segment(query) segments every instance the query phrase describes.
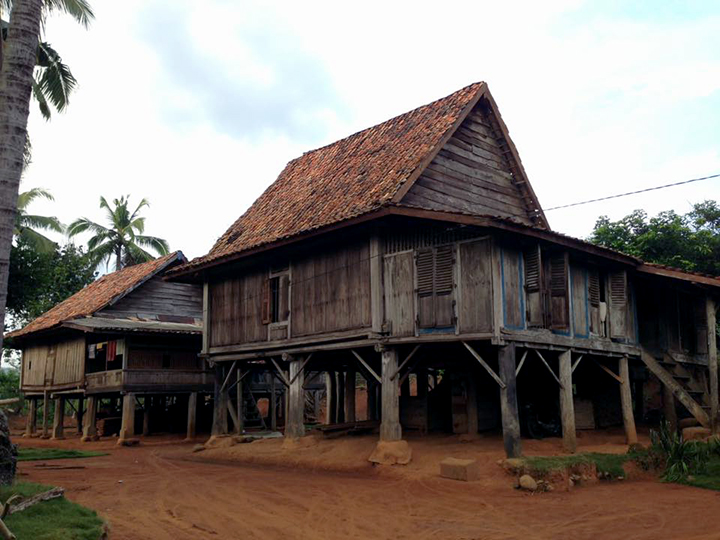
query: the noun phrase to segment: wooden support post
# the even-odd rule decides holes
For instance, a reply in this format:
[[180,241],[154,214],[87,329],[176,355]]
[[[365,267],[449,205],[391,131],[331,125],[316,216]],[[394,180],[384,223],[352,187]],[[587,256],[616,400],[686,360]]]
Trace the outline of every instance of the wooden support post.
[[335,390],[335,378],[333,372],[329,371],[325,373],[326,399],[326,424],[332,424],[336,422]]
[[288,390],[288,400],[289,404],[287,424],[285,430],[285,437],[296,438],[301,437],[305,435],[304,419],[304,407],[305,403],[303,386],[304,384],[304,372],[301,360],[294,359],[290,361],[290,379],[293,381]]
[[198,392],[193,392],[189,394],[188,401],[187,427],[186,436],[186,440],[193,440],[196,436],[196,426],[197,410]]
[[25,432],[23,436],[27,438],[34,436],[36,431],[37,408],[37,398],[29,398],[28,414],[26,420],[26,428]]
[[55,401],[55,406],[53,422],[52,439],[58,440],[60,439],[64,439],[64,417],[65,399],[62,397],[56,397],[54,401]]
[[147,437],[150,433],[150,406],[152,398],[149,396],[145,396],[143,403],[143,424],[142,435]]
[[273,431],[277,431],[277,404],[276,385],[276,381],[275,377],[271,377],[270,384],[270,393],[271,395],[269,403],[270,429]]
[[382,367],[381,378],[382,382],[381,391],[381,397],[382,419],[380,430],[380,441],[397,441],[401,439],[402,434],[399,416],[399,386],[397,380],[392,380],[393,374],[397,371],[398,365],[398,354],[396,349],[390,348],[381,351],[381,363]]
[[636,444],[638,440],[634,417],[631,389],[630,382],[628,357],[624,356],[619,359],[619,372],[622,380],[620,392],[621,394],[621,402],[623,419],[626,435],[627,445]]
[[500,388],[501,415],[503,430],[503,435],[505,451],[508,458],[520,457],[522,453],[519,415],[518,410],[515,374],[516,370],[515,359],[515,344],[513,343],[498,348],[499,377],[503,383]]
[[223,376],[222,366],[216,364],[215,369],[214,404],[213,411],[213,421],[211,435],[216,436],[224,435],[228,433],[228,421],[227,402],[228,394],[226,390],[222,390]]
[[[466,402],[468,435],[473,438],[477,436],[479,432],[478,412],[478,408],[475,373],[472,372],[468,374],[465,382],[466,386]],[[427,388],[427,377],[425,377],[425,388]],[[418,390],[420,383],[418,379]]]
[[77,433],[82,435],[83,428],[84,408],[84,404],[85,400],[84,397],[79,397],[77,401],[77,409],[76,413],[77,425]]
[[348,368],[345,374],[345,422],[355,422],[356,420],[355,400],[356,394],[356,372],[352,369]]
[[42,431],[41,438],[45,439],[49,438],[49,406],[50,408],[49,392],[46,390],[43,395],[43,410]]
[[710,421],[712,434],[718,434],[718,409],[719,405],[718,372],[717,346],[716,335],[716,312],[715,301],[711,298],[707,298],[706,304],[707,339],[710,397]]
[[237,370],[236,394],[237,406],[237,418],[236,431],[238,435],[242,435],[244,432],[244,407],[243,384],[243,380],[244,374],[242,373],[240,367]]
[[560,407],[563,441],[563,447],[567,452],[574,453],[577,447],[573,392],[572,379],[572,370],[571,349],[559,354]]
[[96,413],[97,415],[97,398],[93,396],[87,397],[87,409],[84,421],[82,441],[87,442],[97,440]]
[[667,386],[661,383],[663,395],[663,407],[665,419],[669,424],[671,430],[677,431],[678,427],[678,422],[676,404],[675,398],[671,389]]
[[135,432],[135,416],[136,408],[135,393],[127,393],[122,398],[122,412],[121,427],[119,439],[120,441],[134,438]]
[[338,423],[345,423],[345,389],[344,372],[335,372],[336,405],[336,417]]

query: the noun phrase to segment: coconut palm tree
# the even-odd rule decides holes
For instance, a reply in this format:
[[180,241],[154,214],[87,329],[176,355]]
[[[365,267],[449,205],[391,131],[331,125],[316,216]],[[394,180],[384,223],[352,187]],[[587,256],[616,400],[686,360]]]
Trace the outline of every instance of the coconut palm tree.
[[[85,0],[0,0],[0,8],[10,13],[6,40],[0,40],[0,168],[0,327],[4,323],[10,251],[12,243],[20,181],[25,161],[29,107],[32,91],[39,39],[44,20],[48,13],[62,10],[81,22],[88,22],[92,16],[84,9],[85,15],[81,14],[83,7],[89,8]],[[2,348],[2,336],[0,336],[0,352]]]
[[81,218],[70,224],[67,230],[69,238],[88,231],[93,234],[88,243],[88,254],[97,266],[105,262],[109,266],[110,261],[115,257],[115,269],[119,270],[124,267],[154,259],[154,255],[142,248],[150,248],[161,256],[169,253],[168,241],[156,237],[143,235],[145,224],[145,218],[139,215],[142,209],[149,206],[148,200],[143,198],[134,211],[129,212],[129,195],[113,200],[114,207],[110,206],[104,197],[100,197],[100,207],[106,210],[109,227],[104,226],[85,218]]
[[28,191],[20,193],[18,197],[16,220],[15,221],[14,236],[22,238],[40,252],[52,252],[58,245],[37,230],[50,231],[54,231],[60,233],[64,233],[64,227],[56,217],[36,215],[27,213],[28,208],[31,203],[37,199],[42,198],[49,200],[54,201],[54,198],[50,192],[42,188],[33,188]]

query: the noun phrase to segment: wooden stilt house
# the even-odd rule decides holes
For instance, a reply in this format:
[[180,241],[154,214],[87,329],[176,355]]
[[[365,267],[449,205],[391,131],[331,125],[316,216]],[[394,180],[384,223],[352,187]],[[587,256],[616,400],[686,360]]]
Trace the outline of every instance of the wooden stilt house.
[[7,345],[22,350],[21,389],[30,404],[26,435],[35,436],[37,416],[42,407],[42,436],[50,436],[48,423],[50,400],[56,403],[51,437],[62,438],[66,402],[74,411],[85,440],[94,440],[98,435],[98,425],[106,434],[119,433],[121,441],[152,431],[170,431],[187,428],[190,438],[195,432],[198,397],[212,391],[212,378],[198,354],[201,348],[202,320],[202,288],[195,285],[164,282],[163,273],[187,261],[180,251],[164,257],[105,275],[22,328],[7,335]]
[[[404,430],[472,433],[501,428],[508,456],[521,454],[521,435],[557,421],[566,449],[575,451],[576,429],[624,424],[628,441],[636,441],[635,421],[650,407],[665,407],[666,415],[692,415],[702,424],[715,427],[718,403],[715,304],[719,279],[646,264],[630,256],[551,231],[487,84],[479,83],[293,160],[245,214],[234,223],[206,255],[170,271],[168,279],[203,284],[203,355],[215,369],[215,434],[228,431],[228,409],[238,429],[242,430],[242,379],[247,372],[270,370],[288,391],[287,437],[305,434],[305,383],[323,373],[327,382],[327,423],[379,422],[380,440],[399,440]],[[354,412],[357,374],[367,387],[367,412],[361,420]],[[659,383],[666,389],[659,403],[653,394]]]

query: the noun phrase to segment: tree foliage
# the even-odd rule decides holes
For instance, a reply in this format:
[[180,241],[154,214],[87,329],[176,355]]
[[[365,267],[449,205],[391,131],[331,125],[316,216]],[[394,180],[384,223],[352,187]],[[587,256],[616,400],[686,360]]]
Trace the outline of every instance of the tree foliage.
[[669,210],[650,218],[644,210],[636,210],[618,221],[611,221],[606,215],[598,219],[589,240],[594,243],[638,257],[645,261],[666,265],[689,271],[720,275],[720,206],[717,201],[708,200],[694,205],[691,211],[683,215]]
[[33,188],[27,191],[21,192],[18,197],[17,208],[13,233],[15,238],[23,238],[27,243],[32,245],[36,250],[44,252],[52,252],[57,248],[57,244],[38,231],[54,231],[60,233],[64,233],[64,227],[56,217],[48,216],[44,216],[28,213],[28,208],[33,201],[40,198],[44,198],[53,201],[54,199],[50,192],[42,188]]
[[10,274],[8,291],[7,310],[11,317],[13,329],[22,326],[80,290],[95,279],[94,265],[83,249],[70,244],[49,252],[38,251],[33,244],[20,238],[12,248],[10,259]]

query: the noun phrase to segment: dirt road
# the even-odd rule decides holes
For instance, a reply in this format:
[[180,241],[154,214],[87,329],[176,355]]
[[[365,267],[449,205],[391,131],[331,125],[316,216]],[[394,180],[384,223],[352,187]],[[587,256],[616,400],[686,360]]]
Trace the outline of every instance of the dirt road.
[[[272,468],[250,465],[227,465],[186,461],[191,445],[145,445],[134,448],[117,448],[110,442],[100,442],[92,448],[111,450],[112,456],[52,463],[56,466],[80,466],[84,469],[51,469],[38,462],[25,462],[19,467],[24,479],[66,487],[68,498],[95,509],[111,523],[111,540],[286,539],[392,538],[397,539],[595,539],[720,538],[720,493],[648,481],[628,481],[577,489],[572,492],[532,495],[512,490],[509,479],[494,476],[491,481],[467,484],[436,478],[397,478],[383,474],[348,474]],[[50,441],[32,441],[28,445],[50,445]],[[81,447],[69,441],[63,446]]]

